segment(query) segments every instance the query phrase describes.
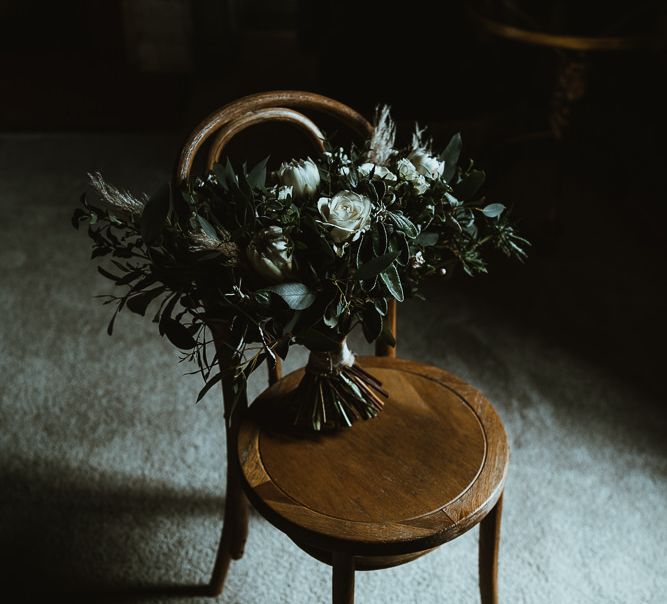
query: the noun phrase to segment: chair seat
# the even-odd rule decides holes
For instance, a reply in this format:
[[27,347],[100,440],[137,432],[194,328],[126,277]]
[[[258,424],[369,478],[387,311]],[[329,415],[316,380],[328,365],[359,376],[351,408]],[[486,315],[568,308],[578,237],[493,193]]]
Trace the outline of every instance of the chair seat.
[[502,492],[508,463],[508,446],[503,424],[492,406],[480,392],[449,373],[429,365],[388,357],[357,357],[357,362],[381,381],[390,396],[382,413],[372,420],[356,422],[350,429],[328,434],[296,437],[283,430],[279,422],[304,371],[289,373],[259,396],[238,429],[238,449],[245,490],[254,505],[269,521],[310,552],[338,551],[360,556],[407,556],[431,549],[458,536],[481,521],[494,506]]

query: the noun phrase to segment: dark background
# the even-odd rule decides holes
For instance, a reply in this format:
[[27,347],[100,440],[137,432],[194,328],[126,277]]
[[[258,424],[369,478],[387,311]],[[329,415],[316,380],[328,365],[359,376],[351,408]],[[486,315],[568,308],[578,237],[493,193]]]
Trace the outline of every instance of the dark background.
[[[456,131],[463,131],[465,150],[489,173],[487,196],[511,205],[524,233],[534,242],[527,264],[517,265],[494,258],[490,275],[471,280],[463,276],[429,286],[429,296],[444,296],[451,289],[487,299],[509,320],[518,320],[535,332],[611,366],[648,389],[660,391],[664,323],[665,123],[666,92],[665,15],[660,2],[545,1],[411,2],[398,7],[386,2],[215,1],[211,0],[58,1],[4,0],[0,2],[0,130],[15,132],[102,132],[168,133],[175,158],[180,142],[201,118],[227,101],[257,91],[293,88],[321,92],[348,103],[370,116],[377,102],[390,103],[404,141],[414,120],[428,125],[439,146]],[[632,40],[634,49],[581,53],[509,40],[485,30],[476,14],[519,29],[589,37],[614,36]],[[258,130],[238,145],[235,152],[259,158],[280,146],[299,149],[299,137],[278,129]]]

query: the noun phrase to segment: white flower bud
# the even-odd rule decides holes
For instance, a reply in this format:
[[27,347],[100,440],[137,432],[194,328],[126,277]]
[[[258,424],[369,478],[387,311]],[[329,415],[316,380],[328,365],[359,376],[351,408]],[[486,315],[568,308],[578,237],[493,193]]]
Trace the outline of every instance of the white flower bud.
[[290,276],[292,269],[292,248],[290,240],[285,236],[281,227],[272,226],[258,233],[246,248],[246,255],[253,269],[260,275],[269,281],[275,283],[281,282]]
[[415,149],[409,154],[408,158],[412,163],[420,174],[433,179],[441,178],[444,172],[445,163],[421,149]]
[[410,263],[411,267],[417,269],[415,268],[419,268],[425,264],[425,259],[422,252],[421,251],[417,251],[415,255],[411,257]]
[[321,197],[318,202],[318,207],[323,223],[334,227],[329,233],[330,238],[337,244],[349,240],[355,241],[368,226],[370,220],[371,202],[369,198],[350,191],[345,190],[338,193],[332,198]]
[[320,176],[319,171],[315,163],[309,158],[305,160],[293,160],[287,163],[282,163],[277,172],[278,179],[283,186],[292,187],[293,195],[298,198],[301,197],[309,197],[315,194],[320,183]]

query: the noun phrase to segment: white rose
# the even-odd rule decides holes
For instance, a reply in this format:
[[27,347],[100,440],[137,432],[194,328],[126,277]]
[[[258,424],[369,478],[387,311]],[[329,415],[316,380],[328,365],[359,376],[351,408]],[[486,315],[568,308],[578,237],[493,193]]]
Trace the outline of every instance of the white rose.
[[423,194],[429,188],[429,184],[423,175],[418,172],[414,164],[409,159],[403,158],[397,162],[399,175],[402,179],[411,183],[419,194]]
[[320,176],[319,171],[315,163],[309,158],[305,160],[293,160],[287,163],[282,163],[277,172],[278,179],[283,186],[292,187],[294,197],[310,197],[316,192],[320,182]]
[[277,226],[272,226],[258,233],[246,248],[246,255],[253,269],[260,275],[271,282],[278,283],[289,277],[292,270],[292,253],[290,240],[284,235],[282,228]]
[[396,181],[397,179],[396,175],[394,174],[384,166],[380,166],[369,162],[361,165],[358,170],[361,175],[368,176],[374,169],[373,175],[374,177],[390,181]]
[[329,234],[330,238],[336,243],[341,243],[350,239],[354,241],[367,227],[370,219],[371,203],[369,198],[350,191],[345,190],[338,193],[332,198],[321,197],[318,202],[318,208],[324,223],[334,227]]

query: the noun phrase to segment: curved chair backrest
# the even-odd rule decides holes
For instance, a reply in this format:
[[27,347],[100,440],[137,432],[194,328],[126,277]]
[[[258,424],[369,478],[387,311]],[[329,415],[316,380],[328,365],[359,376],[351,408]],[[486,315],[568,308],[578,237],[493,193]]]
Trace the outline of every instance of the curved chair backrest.
[[[178,158],[174,176],[175,184],[179,186],[190,178],[195,158],[200,154],[205,143],[214,136],[209,148],[206,164],[208,170],[219,160],[225,147],[236,134],[249,127],[261,123],[271,121],[291,123],[306,131],[319,152],[323,151],[323,135],[317,126],[306,116],[297,110],[313,110],[330,115],[352,129],[362,138],[367,138],[372,134],[373,128],[369,121],[350,107],[333,99],[315,93],[296,91],[275,91],[250,95],[232,102],[215,111],[206,118],[194,129],[185,142]],[[392,300],[389,306],[387,322],[394,339],[396,335],[396,302]],[[376,344],[376,356],[395,356],[395,347]],[[270,381],[274,381],[280,377],[280,370],[278,366],[270,375]]]

